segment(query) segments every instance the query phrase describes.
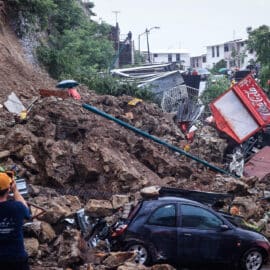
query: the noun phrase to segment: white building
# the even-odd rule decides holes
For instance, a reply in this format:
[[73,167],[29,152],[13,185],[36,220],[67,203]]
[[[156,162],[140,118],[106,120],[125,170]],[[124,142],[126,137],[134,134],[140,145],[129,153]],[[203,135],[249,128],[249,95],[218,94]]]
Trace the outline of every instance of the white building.
[[207,55],[205,54],[203,54],[199,56],[194,56],[190,57],[190,66],[194,68],[206,68],[207,66]]
[[[150,52],[150,56],[151,62],[155,64],[160,63],[158,64],[165,63],[178,63],[178,64],[183,66],[184,67],[189,67],[190,65],[190,55],[186,50],[178,49],[170,49],[168,50],[158,50],[152,51]],[[144,52],[144,54],[147,60],[147,52]]]
[[236,40],[230,41],[220,44],[215,45],[207,46],[206,65],[206,67],[212,69],[215,64],[221,60],[225,60],[227,64],[227,68],[235,67],[244,68],[248,65],[250,60],[252,59],[256,60],[256,56],[254,52],[247,49],[247,44],[246,40],[238,39]]

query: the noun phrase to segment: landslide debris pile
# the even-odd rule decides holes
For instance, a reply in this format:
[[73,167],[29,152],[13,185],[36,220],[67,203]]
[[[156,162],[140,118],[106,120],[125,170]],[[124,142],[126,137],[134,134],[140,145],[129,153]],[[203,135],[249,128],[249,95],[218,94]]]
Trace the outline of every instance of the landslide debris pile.
[[[35,103],[26,123],[3,127],[2,138],[0,145],[2,151],[6,150],[10,152],[9,163],[16,163],[30,183],[53,187],[66,194],[74,194],[84,197],[107,198],[116,193],[134,192],[147,185],[166,185],[189,179],[193,176],[193,171],[190,166],[190,161],[147,139],[141,137],[111,121],[104,119],[97,115],[82,108],[80,104],[70,99],[63,100],[55,97],[50,97],[39,100]],[[140,103],[135,106],[129,106],[128,102],[132,98],[127,96],[118,98],[109,96],[99,96],[93,93],[87,92],[83,96],[84,102],[93,104],[102,110],[128,122],[158,137],[164,138],[175,144],[180,144],[182,137],[170,117],[166,118],[155,104]],[[212,173],[198,169],[206,178]],[[129,118],[126,116],[128,111]]]

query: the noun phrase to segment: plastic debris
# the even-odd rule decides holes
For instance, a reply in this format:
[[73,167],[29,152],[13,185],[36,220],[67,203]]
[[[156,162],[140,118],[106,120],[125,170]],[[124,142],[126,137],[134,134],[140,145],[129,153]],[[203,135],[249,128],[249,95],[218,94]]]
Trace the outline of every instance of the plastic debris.
[[26,109],[20,100],[13,91],[8,97],[7,101],[5,102],[4,103],[4,104],[8,111],[12,113],[19,114],[23,111],[26,111]]

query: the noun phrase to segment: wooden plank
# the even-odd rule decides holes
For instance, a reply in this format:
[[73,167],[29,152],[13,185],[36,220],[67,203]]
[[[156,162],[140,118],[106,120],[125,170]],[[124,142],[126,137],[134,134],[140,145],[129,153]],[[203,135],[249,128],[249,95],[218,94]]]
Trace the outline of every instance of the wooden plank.
[[52,96],[59,97],[64,99],[69,97],[69,95],[67,91],[63,90],[55,90],[43,89],[39,89],[39,93],[41,97],[48,97]]

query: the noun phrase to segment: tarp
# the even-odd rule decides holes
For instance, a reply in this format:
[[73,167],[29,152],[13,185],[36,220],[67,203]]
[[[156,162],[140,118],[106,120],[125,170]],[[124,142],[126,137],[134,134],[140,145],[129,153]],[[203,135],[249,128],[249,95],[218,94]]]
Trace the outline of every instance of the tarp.
[[224,132],[240,144],[270,123],[270,102],[266,95],[250,74],[242,80],[224,93],[209,105],[216,122],[217,128]]

